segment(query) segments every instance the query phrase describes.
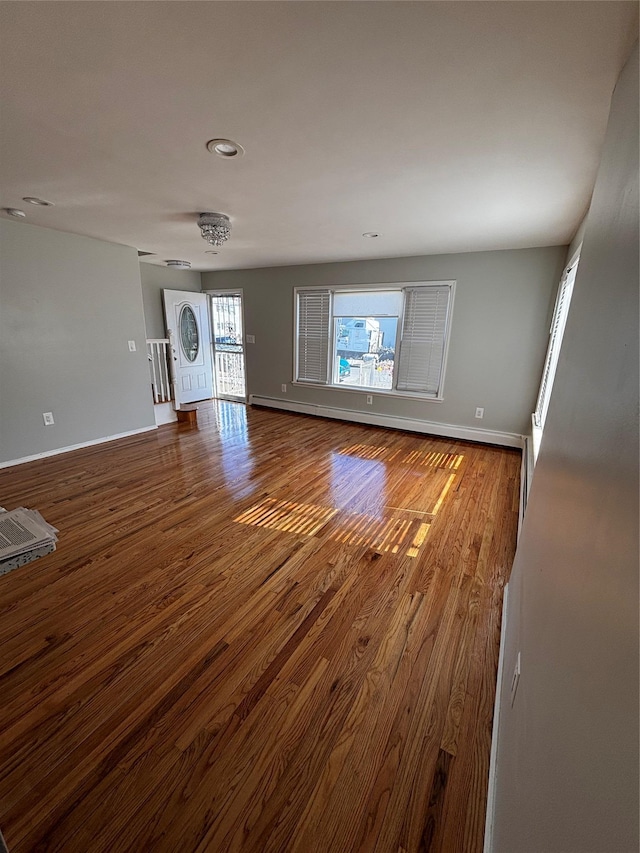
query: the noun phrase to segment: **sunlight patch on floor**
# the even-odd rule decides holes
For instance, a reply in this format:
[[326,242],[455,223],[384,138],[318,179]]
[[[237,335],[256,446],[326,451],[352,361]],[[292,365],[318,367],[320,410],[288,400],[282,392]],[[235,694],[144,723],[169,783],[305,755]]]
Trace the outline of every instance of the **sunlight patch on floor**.
[[431,523],[426,521],[416,523],[414,520],[398,518],[378,519],[370,516],[354,514],[340,519],[338,526],[330,535],[332,539],[345,544],[354,545],[365,545],[379,553],[390,553],[394,554],[403,553],[410,557],[415,557],[427,536]]
[[348,545],[369,547],[379,553],[404,554],[414,558],[426,539],[431,525],[431,518],[423,520],[414,517],[404,518],[396,516],[382,519],[371,515],[358,513],[340,513],[337,509],[272,499],[267,499],[250,508],[234,519],[235,522],[299,535],[314,536],[335,516],[337,524],[330,529],[328,536],[335,541]]
[[384,462],[398,462],[402,464],[413,465],[424,467],[451,469],[457,470],[465,457],[461,454],[415,450],[405,454],[396,448],[384,446],[377,446],[362,444],[353,444],[339,451],[340,455],[352,456]]
[[464,457],[463,455],[451,453],[425,452],[417,450],[409,453],[402,461],[406,464],[412,464],[429,467],[451,469],[458,469]]
[[273,499],[267,499],[249,509],[233,520],[239,523],[311,536],[315,533],[330,519],[339,511],[337,509],[285,501],[280,501]]

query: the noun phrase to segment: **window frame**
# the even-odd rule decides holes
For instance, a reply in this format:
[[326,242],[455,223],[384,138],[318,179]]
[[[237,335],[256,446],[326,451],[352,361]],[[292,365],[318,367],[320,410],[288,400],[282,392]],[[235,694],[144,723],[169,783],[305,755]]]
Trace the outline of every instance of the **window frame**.
[[[452,322],[456,285],[456,280],[442,280],[365,283],[349,285],[321,285],[294,287],[293,312],[293,361],[292,384],[305,387],[320,388],[338,391],[415,399],[432,402],[443,402],[449,349],[452,331]],[[398,318],[393,376],[393,387],[388,389],[333,383],[334,373],[333,353],[335,337],[335,319],[333,305],[335,293],[367,293],[375,290],[400,291],[403,295],[401,314]],[[438,392],[434,395],[426,392],[404,391],[396,388],[404,328],[405,300],[405,290],[422,287],[449,287],[449,295],[444,335],[442,362]],[[329,327],[327,353],[327,382],[318,382],[298,379],[299,367],[298,361],[299,341],[299,294],[310,291],[328,292],[330,301]]]
[[567,322],[569,317],[570,309],[580,257],[580,249],[564,270],[556,294],[556,298],[550,326],[548,343],[538,392],[534,410],[531,418],[532,428],[532,439],[533,465],[535,466],[539,452],[544,430]]
[[534,414],[534,423],[540,430],[544,429],[564,335],[569,314],[579,259],[569,265],[565,270],[557,290],[556,299],[549,332],[549,339]]

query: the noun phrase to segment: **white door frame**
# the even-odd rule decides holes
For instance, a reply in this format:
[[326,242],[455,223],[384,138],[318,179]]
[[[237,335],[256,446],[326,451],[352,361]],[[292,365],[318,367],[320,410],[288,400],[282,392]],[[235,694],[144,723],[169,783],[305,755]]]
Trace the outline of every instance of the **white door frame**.
[[245,392],[243,396],[237,397],[233,397],[228,395],[221,399],[228,399],[246,403],[248,398],[247,381],[246,336],[246,330],[243,288],[223,288],[219,289],[208,289],[203,291],[208,296],[209,320],[211,331],[211,354],[213,370],[214,393],[218,398],[217,383],[217,376],[215,366],[215,334],[213,316],[212,297],[217,296],[239,296],[241,301],[242,335],[242,352],[244,363],[245,387]]

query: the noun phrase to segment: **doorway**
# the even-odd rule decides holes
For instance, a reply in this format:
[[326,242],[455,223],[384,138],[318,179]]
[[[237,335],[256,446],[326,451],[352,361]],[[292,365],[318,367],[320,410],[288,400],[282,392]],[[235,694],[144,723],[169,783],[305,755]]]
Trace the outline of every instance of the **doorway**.
[[246,403],[246,386],[243,309],[242,291],[208,291],[210,297],[213,353],[214,393],[217,398]]

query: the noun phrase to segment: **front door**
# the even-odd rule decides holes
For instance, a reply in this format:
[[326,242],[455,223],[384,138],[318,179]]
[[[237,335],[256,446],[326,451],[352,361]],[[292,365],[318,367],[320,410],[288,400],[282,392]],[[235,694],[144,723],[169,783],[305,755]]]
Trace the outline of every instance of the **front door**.
[[214,368],[216,397],[226,399],[245,402],[246,396],[244,341],[242,299],[241,292],[210,292],[213,329]]
[[207,300],[207,294],[181,291],[163,290],[167,336],[170,342],[172,373],[176,409],[184,404],[211,398],[213,394],[211,347]]

